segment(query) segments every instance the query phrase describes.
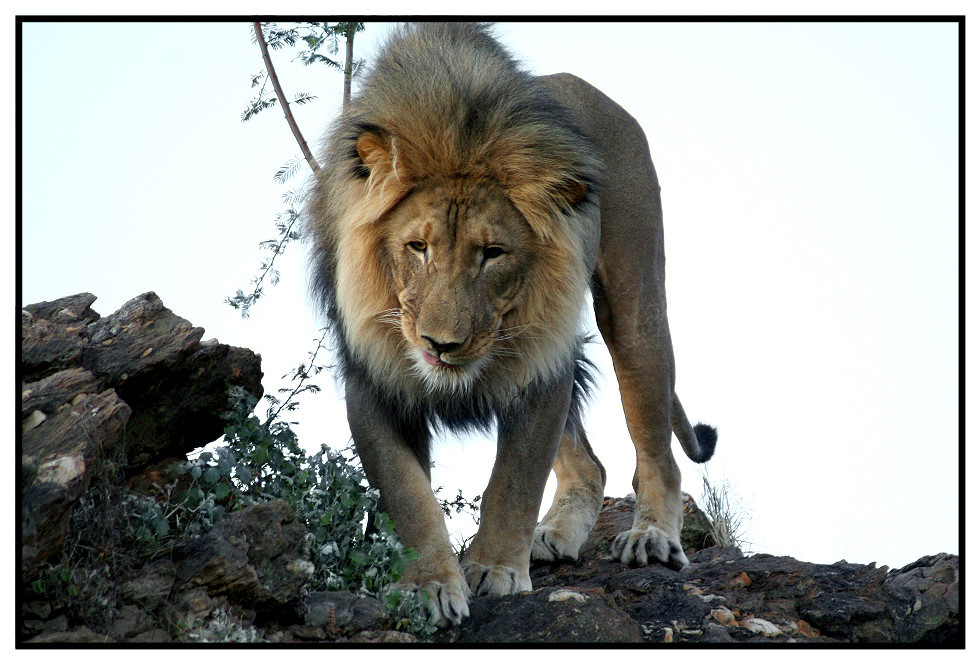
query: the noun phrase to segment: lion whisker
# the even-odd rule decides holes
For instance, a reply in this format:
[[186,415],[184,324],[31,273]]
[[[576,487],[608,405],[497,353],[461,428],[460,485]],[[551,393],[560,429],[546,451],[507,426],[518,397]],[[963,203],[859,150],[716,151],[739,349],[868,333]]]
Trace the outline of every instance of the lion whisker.
[[400,329],[402,324],[402,313],[400,309],[396,308],[392,308],[382,312],[375,317],[378,322],[382,324],[388,325],[397,329]]

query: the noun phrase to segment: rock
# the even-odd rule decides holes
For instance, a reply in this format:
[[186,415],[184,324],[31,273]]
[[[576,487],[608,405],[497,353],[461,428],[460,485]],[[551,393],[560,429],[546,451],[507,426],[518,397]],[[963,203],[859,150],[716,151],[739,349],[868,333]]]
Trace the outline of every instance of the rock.
[[118,641],[125,641],[156,629],[156,620],[144,610],[134,605],[125,605],[118,612],[109,630],[109,636]]
[[684,518],[680,536],[681,544],[685,551],[689,555],[700,550],[717,545],[712,532],[710,519],[700,509],[692,497],[686,492],[682,493]]
[[383,631],[364,631],[350,638],[347,642],[365,644],[410,644],[418,642],[418,638],[411,634],[399,631],[391,630],[385,630]]
[[125,426],[131,415],[131,410],[111,388],[98,394],[93,377],[87,371],[73,370],[56,374],[46,379],[25,386],[24,392],[34,411],[46,412],[45,419],[23,433],[21,467],[23,485],[21,535],[23,579],[34,578],[41,565],[59,552],[67,531],[70,515],[78,499],[88,487],[92,478],[92,471],[104,454],[121,442]]
[[961,636],[959,564],[959,558],[946,553],[922,558],[902,568],[889,572],[884,584],[887,590],[897,601],[897,613],[903,608],[903,618],[899,622],[899,641],[904,642],[920,642],[936,644]]
[[136,643],[163,644],[172,642],[173,640],[170,635],[165,629],[158,628],[139,633],[127,639],[126,643]]
[[25,642],[31,645],[49,645],[53,644],[57,645],[74,644],[101,644],[112,643],[113,641],[109,636],[97,633],[84,626],[68,631],[46,633],[35,637]]
[[[56,373],[38,381],[23,384],[21,395],[21,413],[22,419],[26,419],[36,412],[40,412],[46,416],[36,425],[29,426],[31,430],[48,418],[57,413],[60,407],[70,402],[78,395],[83,393],[90,394],[99,391],[94,375],[90,372],[81,368],[71,368]],[[25,425],[25,432],[29,429]]]
[[470,605],[470,617],[458,628],[440,632],[436,637],[438,642],[468,643],[502,643],[515,644],[539,642],[554,643],[638,643],[643,641],[636,622],[614,605],[601,590],[587,589],[552,589],[548,588],[510,596],[487,596],[474,599]]
[[82,363],[106,384],[112,386],[134,410],[128,429],[127,452],[129,468],[137,469],[166,458],[178,457],[217,438],[222,434],[225,422],[219,415],[227,409],[227,386],[234,384],[258,397],[262,396],[260,357],[249,350],[218,344],[199,344],[204,331],[167,309],[156,295],[150,292],[127,302],[119,311],[90,325],[86,332]]
[[[713,642],[914,643],[960,645],[962,641],[959,600],[958,556],[944,554],[928,557],[896,571],[844,562],[831,565],[805,563],[792,558],[767,555],[746,556],[737,548],[710,547],[690,554],[690,566],[679,573],[658,565],[631,569],[609,559],[607,551],[611,538],[631,525],[633,502],[628,499],[608,499],[578,562],[543,564],[530,569],[535,590],[572,587],[602,589],[637,626],[645,642]],[[514,625],[513,629],[533,631],[537,624],[529,620],[525,626]],[[521,595],[509,600],[532,602]],[[478,627],[462,625],[473,635]],[[509,611],[520,608],[506,604]]]
[[[204,331],[167,309],[154,293],[148,292],[125,303],[120,310],[104,318],[90,308],[96,297],[87,293],[27,306],[22,315],[22,376],[26,383],[22,391],[22,416],[24,428],[31,431],[49,416],[64,392],[81,389],[99,393],[111,389],[132,409],[127,428],[127,468],[131,474],[154,462],[179,457],[221,436],[225,423],[220,415],[227,410],[227,386],[238,385],[258,398],[262,395],[260,357],[249,350],[211,342],[199,343]],[[48,397],[40,400],[39,391]]]
[[40,380],[62,370],[80,365],[84,345],[83,336],[88,324],[99,319],[99,315],[89,308],[96,298],[88,292],[50,302],[43,302],[25,307],[22,313],[22,347],[21,361],[22,381],[31,382]]
[[307,627],[320,628],[333,639],[360,631],[385,629],[391,626],[391,618],[381,602],[375,599],[360,597],[349,592],[320,592],[310,592],[304,600],[304,622]]
[[303,540],[306,533],[305,526],[297,520],[291,507],[283,500],[275,500],[229,514],[205,535],[186,544],[176,555],[177,586],[181,590],[203,587],[210,596],[225,596],[236,605],[265,610],[281,609],[298,599],[300,590],[312,574],[313,566],[303,555]]
[[158,610],[164,606],[175,583],[176,577],[176,567],[170,560],[163,560],[151,564],[146,567],[134,578],[121,584],[119,588],[119,595],[122,600],[132,602],[150,611]]
[[90,308],[92,303],[98,298],[90,293],[81,293],[76,295],[59,299],[52,302],[41,302],[25,306],[24,310],[35,319],[48,320],[62,324],[78,324],[87,323],[98,320],[101,316]]
[[167,310],[157,296],[149,292],[126,303],[120,310],[104,319],[90,308],[96,296],[86,293],[28,306],[22,311],[21,404],[22,456],[22,571],[25,581],[35,577],[40,566],[59,552],[73,509],[107,451],[124,449],[131,474],[153,461],[178,457],[221,436],[225,422],[220,415],[227,410],[227,386],[240,385],[257,397],[262,395],[260,357],[250,351],[213,343],[202,346],[199,341],[203,331]]

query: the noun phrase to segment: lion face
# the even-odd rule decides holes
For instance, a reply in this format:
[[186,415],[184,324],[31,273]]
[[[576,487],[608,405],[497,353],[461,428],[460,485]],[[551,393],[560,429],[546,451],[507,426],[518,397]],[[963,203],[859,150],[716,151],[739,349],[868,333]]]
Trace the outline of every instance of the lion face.
[[335,297],[336,315],[349,356],[365,369],[375,385],[407,407],[451,402],[456,395],[469,395],[482,404],[504,404],[529,383],[565,373],[578,342],[579,316],[592,271],[598,235],[597,208],[592,200],[579,206],[586,187],[551,161],[530,170],[537,144],[525,146],[509,159],[475,151],[473,158],[440,154],[455,142],[410,140],[385,130],[363,131],[353,144],[333,150],[349,158],[328,170],[321,184],[330,194],[319,196],[311,209],[320,244],[318,252],[335,260],[330,291]]
[[393,209],[384,222],[385,252],[390,258],[391,277],[398,301],[398,314],[390,316],[405,339],[408,357],[416,373],[434,390],[455,391],[467,389],[491,364],[505,362],[512,350],[509,341],[520,336],[523,326],[513,326],[510,314],[522,304],[523,287],[527,274],[533,271],[535,238],[531,228],[500,188],[490,183],[461,180],[454,183],[422,185]]

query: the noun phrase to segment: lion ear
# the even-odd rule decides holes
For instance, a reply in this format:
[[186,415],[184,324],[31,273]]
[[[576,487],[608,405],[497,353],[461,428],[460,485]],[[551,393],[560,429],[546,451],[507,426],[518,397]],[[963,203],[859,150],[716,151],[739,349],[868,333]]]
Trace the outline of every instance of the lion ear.
[[356,144],[356,150],[361,161],[374,176],[383,176],[390,173],[393,169],[390,147],[390,141],[385,139],[371,131],[367,131],[360,136]]
[[582,201],[587,195],[588,189],[584,182],[578,180],[564,183],[557,188],[558,195],[566,202],[569,207],[576,205]]

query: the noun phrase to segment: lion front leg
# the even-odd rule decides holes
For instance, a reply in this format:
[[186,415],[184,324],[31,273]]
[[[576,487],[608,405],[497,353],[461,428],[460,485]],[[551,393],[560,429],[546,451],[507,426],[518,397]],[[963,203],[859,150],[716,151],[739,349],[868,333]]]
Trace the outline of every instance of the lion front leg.
[[572,390],[571,373],[544,388],[531,390],[520,398],[511,412],[501,420],[497,455],[488,485],[482,499],[480,527],[464,557],[462,566],[470,589],[476,595],[492,595],[511,594],[532,589],[529,573],[529,567],[535,527],[547,478],[551,469],[566,421]]
[[[431,489],[427,458],[427,431],[421,422],[414,426],[396,425],[388,408],[381,406],[359,376],[352,372],[347,376],[346,393],[348,419],[355,444],[371,486],[379,490],[382,510],[390,516],[404,545],[415,550],[420,557],[409,565],[396,587],[412,591],[423,590],[428,592],[430,619],[437,625],[458,624],[469,615],[468,602],[470,593],[457,558],[451,546],[443,514]],[[411,432],[418,438],[409,443],[403,436]]]

